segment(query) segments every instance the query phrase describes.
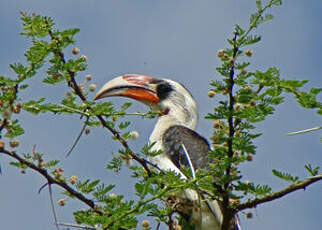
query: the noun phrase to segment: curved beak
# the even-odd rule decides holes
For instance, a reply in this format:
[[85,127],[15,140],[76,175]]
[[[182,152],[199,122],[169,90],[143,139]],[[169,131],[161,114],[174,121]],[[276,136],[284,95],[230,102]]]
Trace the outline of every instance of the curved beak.
[[131,98],[139,101],[146,104],[156,104],[159,102],[159,98],[156,92],[156,84],[153,83],[153,78],[149,76],[136,74],[130,74],[121,76],[115,78],[106,83],[98,92],[93,99],[96,100],[107,97],[115,96],[119,96]]

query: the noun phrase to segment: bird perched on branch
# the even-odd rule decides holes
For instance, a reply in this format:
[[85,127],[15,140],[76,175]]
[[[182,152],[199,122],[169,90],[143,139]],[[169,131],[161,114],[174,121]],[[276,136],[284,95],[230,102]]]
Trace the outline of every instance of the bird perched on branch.
[[[162,111],[150,136],[149,142],[154,144],[151,150],[163,150],[163,153],[152,158],[149,160],[163,170],[172,170],[179,174],[183,178],[187,178],[180,169],[184,166],[188,166],[194,174],[194,169],[205,168],[210,160],[208,154],[210,147],[207,140],[194,131],[198,118],[197,107],[195,101],[187,89],[179,83],[169,79],[153,78],[149,76],[137,74],[127,74],[113,79],[108,82],[99,90],[94,99],[99,99],[112,96],[120,96],[134,99],[143,103],[158,111]],[[197,208],[192,208],[187,220],[193,225],[195,230],[220,230],[223,220],[222,210],[220,204],[217,200],[200,202],[200,195],[195,191],[187,188],[181,196],[199,207]],[[234,219],[231,229],[238,229],[237,224],[238,220]]]

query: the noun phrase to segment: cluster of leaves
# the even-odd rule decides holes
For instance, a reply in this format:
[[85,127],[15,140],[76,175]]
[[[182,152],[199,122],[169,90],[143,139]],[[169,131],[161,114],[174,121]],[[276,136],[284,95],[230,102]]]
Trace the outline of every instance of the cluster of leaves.
[[[43,159],[43,154],[33,151],[32,153],[24,154],[24,159],[27,161],[36,165],[40,168],[44,169],[49,170],[53,168],[60,163],[59,162],[58,160],[53,160],[46,162]],[[20,168],[24,174],[24,169],[25,171],[28,167],[27,165],[22,163],[18,161],[13,161],[15,162],[10,162],[10,165]]]

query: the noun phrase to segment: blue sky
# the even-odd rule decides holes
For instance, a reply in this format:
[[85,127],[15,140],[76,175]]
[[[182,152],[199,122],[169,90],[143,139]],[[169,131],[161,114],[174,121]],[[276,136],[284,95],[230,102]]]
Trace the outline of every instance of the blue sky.
[[[1,0],[0,5],[0,25],[2,32],[0,38],[0,74],[9,76],[13,74],[8,67],[11,62],[24,61],[23,53],[30,43],[18,33],[21,29],[19,10],[53,17],[59,29],[75,27],[80,28],[76,45],[88,58],[88,70],[83,74],[92,74],[94,83],[100,86],[113,77],[126,73],[139,73],[159,77],[166,77],[183,83],[193,94],[198,104],[200,119],[197,131],[208,139],[211,135],[210,122],[202,118],[216,105],[217,100],[207,98],[209,82],[219,77],[215,70],[219,63],[216,53],[218,49],[227,47],[226,39],[231,37],[234,24],[246,25],[250,13],[254,11],[255,1],[185,0],[154,0],[113,0],[108,1],[60,0]],[[306,1],[295,0],[283,2],[283,6],[273,9],[275,19],[255,31],[263,35],[261,43],[253,47],[254,53],[251,68],[263,70],[271,66],[276,66],[280,69],[282,77],[289,79],[309,79],[308,87],[322,87],[322,45],[321,41],[322,5],[319,0]],[[111,140],[111,135],[100,128],[93,130],[88,136],[83,137],[71,156],[65,160],[65,154],[81,128],[81,120],[76,116],[62,116],[47,114],[41,114],[36,117],[22,112],[21,120],[26,132],[20,139],[21,143],[18,152],[29,153],[35,143],[39,152],[45,153],[47,159],[61,159],[65,175],[76,175],[82,179],[100,177],[104,183],[117,183],[116,193],[121,193],[131,198],[132,189],[129,185],[131,180],[126,169],[119,174],[115,174],[104,169],[113,152],[117,151],[119,145]],[[321,132],[285,137],[285,133],[321,125],[321,119],[312,111],[306,111],[297,105],[293,97],[286,97],[285,105],[278,107],[277,113],[258,126],[258,130],[265,134],[256,141],[258,148],[253,163],[243,167],[244,179],[269,184],[275,189],[282,189],[285,184],[272,176],[271,169],[275,168],[305,177],[304,164],[309,163],[315,166],[322,166],[321,144],[320,142]],[[44,179],[29,169],[24,176],[16,169],[8,165],[9,159],[0,155],[3,173],[0,177],[0,221],[2,229],[55,229],[47,192],[37,193],[39,187],[45,183]],[[259,206],[254,212],[254,218],[249,220],[241,216],[243,229],[295,229],[320,229],[322,225],[321,215],[322,211],[322,182],[309,187],[306,191],[299,191],[283,199]],[[54,87],[40,84],[46,74],[41,71],[33,81],[32,86],[21,97],[39,98],[45,96],[51,101],[56,101],[67,91],[64,84]],[[129,143],[134,150],[139,150],[141,145],[146,143],[155,121],[131,117],[131,129],[140,131],[140,139]],[[86,208],[75,201],[69,201],[65,207],[57,207],[59,220],[63,222],[72,222],[72,211],[79,207]],[[135,103],[131,110],[146,110],[145,106]],[[56,200],[63,197],[58,188],[54,188],[54,196]],[[123,99],[112,99],[116,104],[126,101]]]

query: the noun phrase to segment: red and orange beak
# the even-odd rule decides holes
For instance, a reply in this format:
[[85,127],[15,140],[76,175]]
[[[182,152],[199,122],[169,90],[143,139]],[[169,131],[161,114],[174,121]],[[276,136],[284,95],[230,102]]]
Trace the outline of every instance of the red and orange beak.
[[160,101],[156,93],[156,86],[153,82],[153,78],[149,76],[136,74],[127,74],[129,75],[124,75],[113,79],[106,83],[98,92],[94,98],[96,100],[107,97],[115,96],[119,96],[131,98],[139,101],[146,104],[156,104]]

